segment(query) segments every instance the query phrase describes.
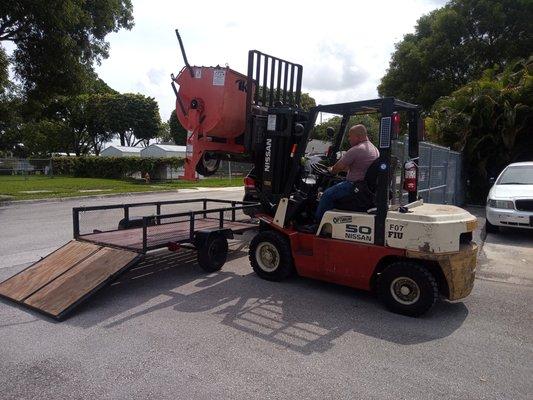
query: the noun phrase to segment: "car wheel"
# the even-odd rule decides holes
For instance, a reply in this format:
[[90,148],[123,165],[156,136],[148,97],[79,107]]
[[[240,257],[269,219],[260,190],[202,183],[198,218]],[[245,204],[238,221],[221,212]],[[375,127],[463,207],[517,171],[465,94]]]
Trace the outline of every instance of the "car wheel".
[[496,233],[499,231],[499,227],[490,223],[488,219],[486,219],[486,223],[485,228],[486,226],[486,232],[489,233]]
[[294,270],[294,266],[289,242],[282,234],[275,231],[267,230],[258,233],[251,241],[249,251],[249,257],[252,268],[257,275],[264,279],[274,281],[280,281],[290,276]]
[[391,311],[396,313],[414,317],[420,316],[429,310],[434,304],[439,296],[438,287],[435,277],[424,267],[416,263],[408,261],[394,262],[390,265],[380,274],[378,282],[378,296],[385,306]]

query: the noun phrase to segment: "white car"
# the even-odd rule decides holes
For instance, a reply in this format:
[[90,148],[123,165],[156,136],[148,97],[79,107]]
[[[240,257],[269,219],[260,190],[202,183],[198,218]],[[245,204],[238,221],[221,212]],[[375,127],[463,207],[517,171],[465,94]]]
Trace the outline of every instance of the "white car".
[[526,228],[533,229],[533,162],[521,162],[508,165],[500,174],[489,192],[487,199],[486,212],[486,228],[487,232],[496,232],[500,226]]

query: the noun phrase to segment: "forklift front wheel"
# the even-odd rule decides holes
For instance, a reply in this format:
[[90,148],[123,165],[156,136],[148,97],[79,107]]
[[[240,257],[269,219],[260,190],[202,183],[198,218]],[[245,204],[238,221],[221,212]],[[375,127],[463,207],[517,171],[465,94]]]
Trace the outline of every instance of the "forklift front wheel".
[[264,279],[274,281],[280,281],[291,275],[294,269],[290,246],[286,238],[281,234],[275,231],[267,230],[258,233],[251,242],[249,250],[249,257],[252,268],[257,275]]
[[396,313],[414,317],[420,316],[429,310],[433,305],[437,299],[439,294],[436,280],[432,274],[424,267],[416,263],[408,261],[394,262],[384,270],[381,274],[378,281],[378,294],[381,300],[388,309]]
[[197,257],[200,267],[207,272],[214,272],[220,270],[226,261],[228,252],[228,243],[226,237],[221,234],[217,233],[209,235],[205,241],[197,250]]

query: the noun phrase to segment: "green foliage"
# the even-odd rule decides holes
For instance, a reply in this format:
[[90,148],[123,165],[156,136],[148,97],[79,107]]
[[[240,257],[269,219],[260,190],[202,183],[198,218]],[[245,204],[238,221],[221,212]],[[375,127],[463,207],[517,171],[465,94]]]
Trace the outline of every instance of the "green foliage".
[[15,73],[22,82],[25,90],[33,98],[46,99],[52,96],[82,93],[87,90],[87,81],[91,78],[93,62],[98,62],[108,56],[109,45],[105,40],[105,36],[122,28],[131,29],[133,22],[132,5],[130,0],[108,0],[88,1],[66,0],[4,0],[0,6],[0,41],[11,41],[15,47],[12,59]]
[[500,73],[493,69],[486,70],[481,79],[472,82],[460,88],[447,97],[442,98],[436,102],[432,110],[431,119],[427,125],[430,137],[444,145],[463,152],[467,177],[470,181],[470,201],[483,202],[489,189],[488,178],[496,175],[509,163],[518,161],[533,160],[533,57],[509,65]]
[[301,96],[301,105],[300,103],[301,108],[305,110],[305,111],[309,111],[311,108],[316,106],[316,102],[314,98],[312,97],[307,93],[302,93]]
[[[369,138],[375,145],[377,143],[379,128],[379,117],[375,114],[362,114],[360,115],[356,115],[351,117],[347,125],[347,130],[351,127],[358,124],[363,124],[367,129]],[[322,140],[328,140],[326,131],[328,127],[333,127],[336,133],[340,126],[341,120],[341,116],[335,116],[320,124],[316,124],[311,137]],[[346,135],[340,149],[345,149],[349,148],[348,140]]]
[[[20,123],[9,122],[4,130],[0,121],[0,148],[12,149],[22,142],[19,156],[46,155],[56,152],[72,153],[76,155],[93,154],[98,155],[105,143],[118,136],[123,144],[137,145],[141,142],[145,143],[159,135],[162,128],[158,106],[154,99],[138,94],[118,94],[101,81],[95,81],[102,91],[69,96],[58,96],[49,101],[46,107],[42,105],[34,118],[25,118],[28,122]],[[0,101],[0,117],[3,113],[3,104],[7,107],[5,114],[14,118],[13,107]]]
[[124,178],[138,172],[143,174],[147,172],[153,177],[156,171],[161,167],[168,166],[175,169],[183,166],[184,162],[183,158],[154,158],[132,157],[107,157],[83,156],[81,157],[54,157],[52,160],[52,167],[55,175],[65,175],[79,177],[108,178]]
[[8,66],[9,64],[7,55],[4,49],[0,47],[0,94],[4,93],[5,89],[8,85],[9,81]]
[[158,105],[154,98],[138,94],[127,93],[113,96],[109,99],[106,106],[107,112],[107,119],[110,130],[119,136],[121,145],[135,146],[141,143],[147,145],[151,139],[155,138],[160,134],[161,126],[161,122]]
[[169,128],[169,134],[172,141],[178,145],[185,145],[187,137],[187,131],[180,123],[178,119],[175,111],[172,111],[169,118],[168,122]]
[[519,58],[529,57],[533,48],[533,2],[529,0],[452,0],[447,5],[420,18],[417,23],[414,34],[405,35],[402,41],[397,43],[387,72],[377,90],[381,96],[393,96],[421,105],[428,110],[439,97],[450,94],[454,90],[474,79],[479,79],[484,70],[498,64],[503,65]]
[[[316,102],[314,98],[312,97],[307,93],[301,93],[300,102],[300,106],[303,110],[308,111],[312,108],[316,106]],[[261,99],[263,94],[264,88],[263,86],[259,86],[258,92],[259,99]],[[273,97],[276,98],[276,94],[280,93],[280,98],[282,98],[282,94],[281,96],[282,91],[280,90],[278,91],[274,91]],[[266,93],[267,103],[269,98],[271,91],[270,89],[267,89]]]

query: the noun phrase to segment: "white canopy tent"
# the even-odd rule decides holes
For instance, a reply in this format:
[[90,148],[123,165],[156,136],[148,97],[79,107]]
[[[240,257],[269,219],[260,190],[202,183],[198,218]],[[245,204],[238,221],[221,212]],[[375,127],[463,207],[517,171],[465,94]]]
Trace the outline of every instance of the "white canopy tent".
[[140,152],[141,157],[147,157],[158,158],[171,157],[186,158],[186,146],[171,145],[165,144],[152,144],[147,147],[142,149]]
[[140,157],[142,148],[136,147],[132,147],[115,145],[111,145],[101,151],[100,155],[104,157]]

